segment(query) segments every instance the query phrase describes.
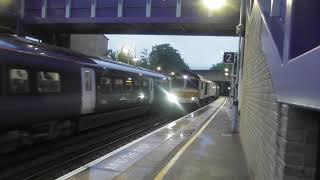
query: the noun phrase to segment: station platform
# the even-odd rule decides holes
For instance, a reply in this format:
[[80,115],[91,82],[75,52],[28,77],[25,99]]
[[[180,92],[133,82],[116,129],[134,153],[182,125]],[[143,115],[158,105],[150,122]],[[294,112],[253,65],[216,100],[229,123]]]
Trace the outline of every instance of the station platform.
[[159,180],[163,179],[204,180],[208,179],[213,180],[246,180],[250,179],[240,142],[238,133],[231,133],[230,129],[231,125],[229,103],[228,98],[220,98],[212,103],[157,130],[122,147],[82,167],[59,178],[59,180],[65,179],[80,180],[97,180],[114,179],[119,180],[128,179],[132,180],[151,179]]

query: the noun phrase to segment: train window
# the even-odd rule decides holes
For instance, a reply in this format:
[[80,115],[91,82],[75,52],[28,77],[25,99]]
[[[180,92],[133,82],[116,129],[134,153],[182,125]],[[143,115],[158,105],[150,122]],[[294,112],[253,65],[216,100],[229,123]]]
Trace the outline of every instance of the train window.
[[126,92],[132,92],[133,90],[133,82],[131,78],[127,79],[129,80],[126,80],[125,84],[125,88]]
[[194,88],[198,89],[199,83],[200,82],[196,79],[191,79],[187,80],[187,82],[186,87],[189,88]]
[[86,91],[91,91],[92,89],[92,73],[90,71],[86,71],[84,72],[85,82],[85,87]]
[[38,92],[43,93],[54,93],[59,92],[61,91],[60,74],[55,72],[49,72],[41,71],[37,73],[37,79],[38,85],[37,83]]
[[201,87],[202,91],[204,88],[204,84],[205,83],[201,82]]
[[205,93],[203,94],[207,95],[208,93],[208,86],[209,88],[208,83],[205,83]]
[[100,92],[104,94],[109,93],[113,92],[112,91],[112,87],[111,80],[110,78],[102,77],[100,79]]
[[142,84],[144,89],[148,89],[149,88],[148,85],[149,87],[149,82],[147,81],[143,81],[143,83]]
[[113,86],[113,92],[120,93],[123,91],[123,80],[119,78],[117,78],[113,80],[112,88]]
[[142,82],[137,80],[133,82],[135,83],[134,84],[133,88],[136,90],[140,90],[142,86]]
[[15,94],[19,94],[28,93],[30,92],[29,81],[29,75],[27,71],[28,70],[22,69],[11,69],[9,70],[10,88],[10,92]]
[[184,79],[173,79],[172,82],[172,88],[184,88]]

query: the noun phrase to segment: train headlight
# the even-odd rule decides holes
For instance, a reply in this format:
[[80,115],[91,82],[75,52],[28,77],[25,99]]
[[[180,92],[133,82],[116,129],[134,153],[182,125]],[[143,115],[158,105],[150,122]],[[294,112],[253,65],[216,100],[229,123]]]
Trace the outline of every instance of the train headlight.
[[178,99],[176,95],[169,93],[168,92],[167,97],[169,101],[169,102],[174,103],[178,103]]
[[141,99],[144,99],[145,97],[146,96],[142,93],[140,93],[138,97]]

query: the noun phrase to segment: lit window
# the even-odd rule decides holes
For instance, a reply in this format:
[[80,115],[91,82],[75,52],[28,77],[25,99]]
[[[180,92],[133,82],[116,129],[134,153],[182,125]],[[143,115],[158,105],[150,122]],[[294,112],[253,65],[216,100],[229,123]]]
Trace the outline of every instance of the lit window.
[[60,74],[55,72],[49,72],[41,71],[37,73],[38,83],[38,92],[43,93],[54,93],[59,92],[61,91],[60,80]]
[[10,92],[16,94],[26,93],[30,92],[29,81],[29,76],[27,71],[23,69],[10,69],[9,73],[10,85]]
[[110,93],[112,91],[111,80],[111,79],[105,77],[101,77],[100,79],[101,93],[105,94],[106,93]]
[[85,79],[85,87],[86,91],[91,91],[92,89],[92,79],[91,72],[89,71],[85,71],[85,75],[84,73]]

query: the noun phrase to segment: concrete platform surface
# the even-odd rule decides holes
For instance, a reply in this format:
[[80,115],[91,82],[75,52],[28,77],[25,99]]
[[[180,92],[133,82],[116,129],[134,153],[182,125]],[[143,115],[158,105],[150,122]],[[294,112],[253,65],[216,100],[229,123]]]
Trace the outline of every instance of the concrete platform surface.
[[229,107],[225,98],[219,98],[214,102],[147,135],[122,147],[117,150],[106,155],[93,162],[86,165],[58,179],[86,180],[127,179],[131,180],[150,179],[213,179],[222,180],[226,179],[231,180],[244,180],[249,179],[240,144],[238,134],[231,134],[229,130],[230,124],[229,116],[226,107]]
[[197,138],[186,150],[174,164],[162,179],[171,180],[175,179],[178,180],[249,180],[248,172],[238,133],[234,134],[230,132],[231,128],[230,113],[228,102],[218,113],[212,121]]

